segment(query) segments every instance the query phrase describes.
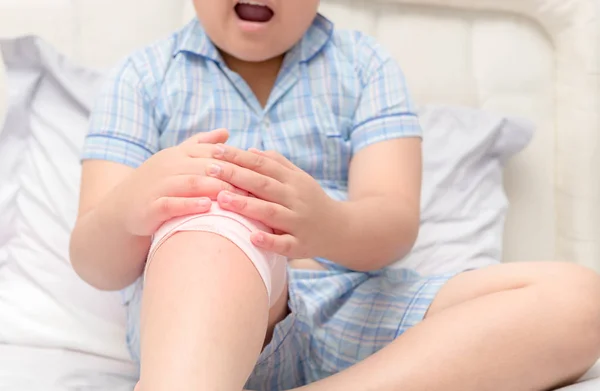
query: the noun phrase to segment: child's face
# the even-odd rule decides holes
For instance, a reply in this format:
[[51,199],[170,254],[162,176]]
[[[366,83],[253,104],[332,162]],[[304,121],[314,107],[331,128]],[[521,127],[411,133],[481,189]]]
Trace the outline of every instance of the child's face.
[[319,0],[193,0],[198,18],[213,43],[221,50],[234,57],[244,61],[257,62],[268,60],[282,55],[298,42],[311,25],[317,13]]

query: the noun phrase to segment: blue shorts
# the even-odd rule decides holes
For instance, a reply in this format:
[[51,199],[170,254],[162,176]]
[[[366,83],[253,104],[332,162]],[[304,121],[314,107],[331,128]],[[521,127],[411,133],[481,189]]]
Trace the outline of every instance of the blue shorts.
[[[295,388],[320,380],[337,373],[365,359],[388,345],[410,328],[422,321],[438,292],[456,273],[424,277],[409,269],[388,269],[371,273],[352,272],[344,269],[334,268],[324,271],[289,269],[289,307],[292,313],[275,327],[273,339],[263,351],[245,388],[252,390],[283,390]],[[128,308],[128,344],[134,360],[139,361],[139,315],[142,289],[139,285],[131,290]]]

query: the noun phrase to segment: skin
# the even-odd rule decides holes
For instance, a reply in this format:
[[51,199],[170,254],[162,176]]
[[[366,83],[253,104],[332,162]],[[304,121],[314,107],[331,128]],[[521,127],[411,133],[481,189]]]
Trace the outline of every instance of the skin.
[[[83,279],[100,289],[121,289],[135,281],[143,271],[153,231],[172,217],[207,211],[206,198],[218,201],[221,207],[264,222],[276,229],[276,234],[256,233],[251,237],[254,245],[305,260],[292,263],[304,268],[319,268],[310,258],[318,253],[355,270],[373,270],[387,265],[410,250],[418,231],[421,160],[420,140],[410,139],[387,141],[367,147],[353,157],[349,175],[349,201],[341,203],[328,199],[315,181],[276,152],[244,151],[222,145],[228,139],[226,130],[194,137],[181,145],[161,151],[135,170],[107,161],[86,161],[83,165],[80,212],[71,243],[72,264]],[[523,263],[497,266],[458,275],[440,291],[423,322],[368,359],[332,377],[306,386],[302,390],[410,390],[479,391],[505,389],[516,390],[547,390],[573,380],[586,371],[600,355],[600,277],[589,270],[570,264]],[[142,373],[138,390],[241,390],[263,345],[268,342],[273,326],[286,314],[285,295],[269,310],[265,288],[249,261],[232,243],[210,234],[193,232],[174,235],[159,249],[147,274],[142,313]],[[230,68],[243,77],[263,104],[267,101],[285,52],[298,41],[316,14],[318,0],[273,1],[276,18],[268,28],[251,33],[241,28],[233,10],[234,1],[194,0],[198,17]],[[342,230],[327,226],[327,220],[336,221]],[[258,196],[249,199],[247,192]]]

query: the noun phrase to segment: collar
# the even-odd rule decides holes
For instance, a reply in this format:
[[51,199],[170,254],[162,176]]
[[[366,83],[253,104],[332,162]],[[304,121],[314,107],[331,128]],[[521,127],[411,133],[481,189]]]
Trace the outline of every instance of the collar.
[[[297,62],[307,62],[320,52],[330,40],[333,33],[333,23],[320,14],[317,14],[312,24],[302,38],[290,51],[288,57],[292,57]],[[220,54],[205,32],[202,26],[195,17],[181,32],[178,39],[175,44],[173,56],[177,56],[180,52],[187,52],[210,59],[216,62],[223,62]]]
[[174,57],[183,52],[191,53],[200,56],[219,62],[221,61],[221,57],[218,51],[212,42],[211,42],[197,18],[194,18],[181,32],[178,39],[175,44],[173,55]]
[[333,33],[334,27],[333,23],[325,17],[318,13],[312,24],[304,35],[300,41],[292,51],[297,50],[300,52],[300,62],[308,62],[319,53],[330,41]]

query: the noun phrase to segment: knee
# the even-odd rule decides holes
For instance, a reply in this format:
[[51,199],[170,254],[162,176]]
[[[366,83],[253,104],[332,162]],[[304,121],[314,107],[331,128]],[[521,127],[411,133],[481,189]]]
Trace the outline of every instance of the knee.
[[541,275],[535,280],[535,284],[551,306],[548,311],[558,311],[568,321],[570,330],[569,335],[573,338],[573,342],[582,348],[582,352],[586,351],[596,359],[600,356],[600,274],[590,269],[576,264],[563,263],[553,265],[547,269],[547,273]]
[[539,274],[534,280],[534,283],[541,287],[550,288],[555,294],[569,297],[571,299],[578,299],[576,305],[585,305],[590,307],[597,308],[597,312],[600,313],[600,306],[598,302],[600,299],[600,274],[589,268],[575,264],[569,263],[556,263],[540,269],[545,271]]

